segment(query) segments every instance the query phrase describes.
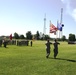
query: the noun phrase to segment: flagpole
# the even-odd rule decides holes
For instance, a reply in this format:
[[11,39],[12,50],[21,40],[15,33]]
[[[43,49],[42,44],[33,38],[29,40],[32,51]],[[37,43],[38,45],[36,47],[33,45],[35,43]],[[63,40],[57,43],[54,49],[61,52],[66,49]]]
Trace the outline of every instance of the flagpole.
[[58,31],[56,31],[56,40],[58,37]]
[[51,20],[48,22],[50,22],[49,29],[49,37],[50,35],[50,30]]
[[57,38],[60,38],[60,31],[58,26],[59,22],[59,20],[57,20],[57,29],[58,27],[57,34]]

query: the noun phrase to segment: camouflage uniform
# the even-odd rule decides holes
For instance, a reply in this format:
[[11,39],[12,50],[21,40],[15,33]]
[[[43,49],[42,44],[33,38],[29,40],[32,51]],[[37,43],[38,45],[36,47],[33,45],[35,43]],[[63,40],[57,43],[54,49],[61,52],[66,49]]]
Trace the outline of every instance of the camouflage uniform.
[[58,53],[58,44],[61,44],[59,43],[55,40],[54,47],[54,57],[55,59]]
[[52,44],[51,41],[50,43],[48,39],[46,45],[45,43],[46,47],[46,58],[48,58],[50,54],[50,44]]

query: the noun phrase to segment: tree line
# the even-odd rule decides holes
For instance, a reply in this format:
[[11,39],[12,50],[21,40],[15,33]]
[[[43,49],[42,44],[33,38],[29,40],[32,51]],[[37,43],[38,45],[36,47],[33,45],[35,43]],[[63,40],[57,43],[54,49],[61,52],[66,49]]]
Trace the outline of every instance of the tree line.
[[[53,40],[55,38],[52,38],[48,35],[47,34],[45,35],[42,33],[38,31],[37,30],[36,34],[32,34],[32,32],[31,31],[27,31],[27,34],[26,32],[25,37],[22,33],[20,36],[17,32],[14,33],[13,38],[14,39],[25,39],[30,40],[34,39],[39,40],[45,40],[49,39]],[[68,40],[64,34],[62,37],[63,38],[56,38],[60,41],[76,41],[76,37],[75,34],[70,33],[68,38]]]
[[26,39],[30,40],[34,39],[39,40],[44,40],[42,39],[46,40],[51,38],[50,37],[49,35],[45,35],[38,31],[37,30],[36,34],[32,34],[31,30],[30,32],[29,30],[26,34],[26,38],[23,34],[21,35],[19,35],[19,34],[15,32],[13,38],[18,39]]
[[[30,40],[34,39],[39,40],[45,40],[49,39],[53,40],[55,38],[50,38],[50,36],[49,35],[45,35],[42,33],[38,31],[37,30],[36,34],[32,34],[31,30],[30,32],[29,30],[26,34],[26,37],[22,34],[23,35],[19,35],[19,34],[15,32],[13,38],[18,39],[26,39]],[[58,38],[58,40],[63,41],[76,41],[76,39],[75,34],[70,33],[68,38],[67,40],[65,35],[62,36],[62,38]]]

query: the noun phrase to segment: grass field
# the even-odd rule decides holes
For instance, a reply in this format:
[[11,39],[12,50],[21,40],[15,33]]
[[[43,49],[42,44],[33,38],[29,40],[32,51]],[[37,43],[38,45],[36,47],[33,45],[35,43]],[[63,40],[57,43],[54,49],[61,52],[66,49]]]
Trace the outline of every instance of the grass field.
[[54,60],[53,55],[53,45],[51,45],[51,53],[49,58],[47,60],[46,57],[45,42],[46,41],[34,41],[33,43],[33,47],[27,46],[22,46],[8,45],[7,48],[1,47],[0,48],[0,75],[76,75],[76,45],[68,45],[67,42],[60,42],[59,49],[59,53],[56,60],[55,58]]

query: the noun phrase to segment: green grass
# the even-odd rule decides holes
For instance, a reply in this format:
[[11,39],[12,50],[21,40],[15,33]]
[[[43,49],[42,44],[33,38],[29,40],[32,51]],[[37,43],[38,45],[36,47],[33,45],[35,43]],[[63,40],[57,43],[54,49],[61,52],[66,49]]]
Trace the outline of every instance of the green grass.
[[0,48],[0,75],[76,75],[76,45],[69,45],[65,42],[60,42],[59,49],[59,53],[57,57],[57,59],[53,59],[53,45],[51,45],[51,53],[49,58],[47,60],[46,58],[45,41],[34,41],[33,43],[33,47],[27,46],[22,46],[8,45],[7,48],[1,47]]

